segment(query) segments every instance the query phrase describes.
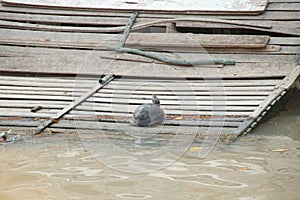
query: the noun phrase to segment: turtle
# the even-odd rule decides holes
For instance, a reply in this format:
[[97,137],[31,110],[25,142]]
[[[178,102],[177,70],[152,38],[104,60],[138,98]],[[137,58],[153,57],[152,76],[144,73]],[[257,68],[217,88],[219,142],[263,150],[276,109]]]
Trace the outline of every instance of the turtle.
[[138,106],[133,113],[133,119],[131,120],[131,124],[138,126],[144,127],[148,126],[152,126],[160,124],[164,121],[164,112],[162,108],[160,106],[160,101],[156,95],[154,94],[152,97],[152,103],[143,104]]

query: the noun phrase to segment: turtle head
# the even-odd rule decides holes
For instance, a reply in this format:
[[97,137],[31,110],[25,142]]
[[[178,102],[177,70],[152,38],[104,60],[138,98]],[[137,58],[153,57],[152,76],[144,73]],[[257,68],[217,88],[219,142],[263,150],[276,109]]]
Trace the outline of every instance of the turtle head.
[[0,135],[0,141],[1,139],[5,141],[7,140],[7,132],[2,132]]
[[156,95],[155,94],[152,96],[152,100],[153,104],[155,104],[160,105],[160,101]]

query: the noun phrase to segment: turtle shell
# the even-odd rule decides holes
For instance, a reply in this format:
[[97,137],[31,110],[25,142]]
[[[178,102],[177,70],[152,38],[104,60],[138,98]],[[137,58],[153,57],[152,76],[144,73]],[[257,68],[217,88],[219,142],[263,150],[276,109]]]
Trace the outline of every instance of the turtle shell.
[[135,125],[144,127],[147,126],[151,126],[159,124],[163,122],[164,120],[164,112],[160,107],[159,105],[151,103],[152,104],[144,104],[137,107],[133,114],[133,118],[132,123]]

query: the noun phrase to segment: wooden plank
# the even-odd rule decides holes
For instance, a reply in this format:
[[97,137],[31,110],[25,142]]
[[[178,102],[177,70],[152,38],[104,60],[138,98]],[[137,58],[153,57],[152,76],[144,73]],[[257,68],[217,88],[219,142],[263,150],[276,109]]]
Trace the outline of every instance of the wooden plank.
[[183,47],[181,48],[193,47],[200,48],[198,47],[218,48],[216,47],[225,48],[262,48],[266,46],[269,40],[269,36],[244,35],[229,35],[221,34],[223,35],[207,34],[195,34],[173,33],[151,33],[147,34],[143,33],[131,33],[126,42],[126,47],[138,48],[143,47],[145,48],[150,47],[157,47],[162,49],[170,47]]
[[[238,22],[235,18],[235,22],[232,20],[229,24],[229,20],[223,23],[207,23],[203,17],[199,16],[194,16],[193,21],[189,21],[189,20],[185,15],[186,20],[175,20],[176,26],[179,27],[211,28],[249,29],[253,30],[262,31],[275,32],[279,33],[299,35],[299,30],[296,29],[296,22],[290,21],[272,21],[268,20],[260,22],[261,26],[272,27],[272,29],[266,29],[262,27],[254,27],[257,26],[256,20],[245,20]],[[118,27],[109,27],[103,28],[73,26],[72,27],[66,26],[62,26],[53,24],[54,22],[59,23],[63,23],[64,20],[69,21],[71,20],[67,10],[63,11],[59,10],[59,11],[48,10],[49,14],[51,14],[52,18],[51,25],[40,24],[22,23],[21,21],[17,21],[13,22],[12,20],[24,19],[29,18],[29,21],[34,21],[35,15],[30,17],[11,17],[10,21],[0,20],[0,26],[10,28],[16,28],[30,30],[46,30],[51,31],[86,32],[94,33],[105,32],[121,32],[124,30],[124,26]],[[79,11],[77,12],[72,12],[72,16],[81,14],[78,20],[76,20],[78,24],[85,23],[101,23],[108,23],[117,25],[121,22],[126,20],[129,18],[128,14],[122,14],[118,13],[119,17],[115,20],[117,14],[112,15],[111,13],[96,12],[96,14],[93,12],[87,12],[82,13]],[[150,16],[145,17],[137,19],[136,25],[133,29],[140,27],[146,27],[143,24],[155,21],[156,16],[154,14],[152,21]],[[29,9],[29,8],[22,11],[28,16],[28,12],[32,11],[32,10],[36,13],[46,13],[47,15],[47,10],[35,9]],[[165,27],[168,22],[162,22],[160,23],[153,24],[153,26]],[[46,17],[41,16],[37,16],[37,18],[42,20]],[[81,20],[80,17],[85,17],[83,16],[87,17],[87,20]],[[58,18],[54,18],[53,14],[59,14]],[[3,16],[3,19],[8,19],[10,16]],[[95,18],[91,18],[91,22],[89,22],[89,18],[91,15]],[[106,19],[106,17],[113,20],[102,20],[102,18]],[[60,19],[65,15],[66,15],[66,19]],[[38,19],[35,23],[42,23]],[[214,16],[214,18],[219,18],[218,16]],[[171,17],[173,16],[168,15],[167,17]],[[176,18],[176,15],[172,18]],[[43,20],[45,20],[46,22],[47,18]],[[4,7],[0,7],[0,9]]]
[[[40,92],[38,91],[45,92],[59,92],[68,93],[72,93],[74,92],[74,88],[68,88],[54,87],[48,88],[50,87],[39,87],[21,86],[6,86],[0,85],[0,90],[4,91],[5,90],[6,92],[11,91],[24,91],[28,93],[35,92]],[[86,90],[87,89],[82,89],[76,88],[76,93],[85,92]]]
[[[216,101],[225,101],[223,100],[230,101],[244,101],[261,100],[265,98],[265,96],[263,95],[256,96],[254,95],[249,95],[241,96],[243,95],[231,96],[212,96],[214,95],[208,96],[187,96],[189,95],[183,96],[178,96],[174,94],[166,94],[159,96],[160,101],[161,100],[179,100],[188,101],[201,100],[203,101],[208,100],[213,102]],[[133,93],[129,95],[127,94],[111,93],[97,93],[97,97],[109,98],[118,99],[129,99],[127,98],[134,99],[148,99],[152,96],[150,95]]]
[[[179,114],[180,115],[166,115],[165,125],[182,125],[197,126],[202,125],[208,126],[210,125],[215,126],[219,126],[223,124],[225,126],[230,127],[236,126],[242,122],[245,118],[241,116],[236,115],[236,116],[228,116],[223,115],[217,116],[209,116],[205,115],[201,116],[197,115],[192,115],[188,116]],[[94,121],[95,124],[99,121],[103,122],[122,123],[128,123],[129,125],[129,120],[132,119],[132,114],[122,113],[116,113],[113,115],[105,115],[104,111],[102,115],[98,115],[102,113],[101,112],[93,113],[80,114],[83,112],[76,111],[72,111],[72,114],[68,114],[63,118],[67,120],[86,121]],[[16,120],[30,117],[36,120],[41,120],[49,118],[51,115],[51,113],[34,113],[36,114],[28,113],[24,113],[23,115],[17,112],[13,112],[9,113],[4,111],[3,115],[0,120]],[[182,118],[179,121],[178,118]]]
[[273,33],[285,34],[290,35],[300,36],[300,32],[298,28],[297,29],[298,20],[293,21],[289,20],[281,19],[283,21],[270,20],[249,19],[247,20],[243,19],[239,21],[242,22],[249,24],[253,24],[257,23],[257,20],[259,20],[260,25],[272,26],[272,28],[266,30],[266,29],[251,27],[245,27],[237,25],[225,24],[208,23],[202,22],[194,22],[176,22],[176,27],[179,28],[192,28],[200,30],[203,29],[210,29],[208,30],[216,29],[220,29],[233,30],[230,32],[242,32],[238,30],[252,30],[260,32],[260,31],[264,32]]
[[68,26],[52,25],[36,24],[21,22],[15,22],[3,20],[0,20],[0,27],[2,27],[10,29],[23,29],[27,30],[44,31],[42,30],[49,31],[68,32],[74,32],[93,33],[116,33],[124,31],[124,27],[97,27],[86,27]]
[[[189,121],[183,120],[179,121],[171,120],[166,120],[164,124],[164,126],[176,125],[177,127],[182,126],[186,127],[187,126],[206,126],[204,127],[210,126],[211,128],[218,127],[236,127],[240,125],[242,123],[240,122],[231,122],[219,121],[221,122],[215,121]],[[1,120],[0,125],[12,126],[14,125],[16,126],[20,126],[24,125],[24,120],[26,120],[27,124],[24,126],[34,127],[34,125],[38,126],[36,122],[37,121],[31,121],[27,119],[22,119],[22,122],[19,118],[19,120],[15,120],[18,122],[11,122],[8,120]],[[98,123],[99,122],[91,120],[77,119],[80,122],[86,122],[91,123],[92,121],[96,127]],[[120,122],[116,120],[115,123],[122,124],[129,124],[129,121],[123,122],[125,121]],[[115,122],[113,121],[109,122],[108,120],[106,123],[109,123],[113,124]],[[105,123],[104,121],[101,121],[101,123]],[[76,126],[72,127],[75,128],[76,128]],[[65,122],[67,121],[65,120],[64,120]]]
[[[255,16],[246,16],[248,15],[239,16],[238,19],[244,20],[248,19],[263,20],[298,20],[300,19],[299,12],[297,11],[288,11],[290,12],[282,11],[274,11],[270,12],[265,12],[259,15]],[[224,19],[237,19],[236,17],[232,16],[225,16]]]
[[2,80],[15,81],[24,81],[29,82],[34,81],[32,82],[53,83],[51,82],[61,83],[62,85],[67,84],[74,84],[78,83],[89,84],[96,84],[99,80],[99,78],[90,77],[92,78],[75,77],[59,76],[58,77],[52,76],[40,76],[30,75],[26,76],[22,75],[21,76],[11,75],[0,75],[0,79]]
[[[214,83],[212,80],[206,81],[198,81],[200,82],[190,80],[182,81],[166,82],[158,80],[153,81],[148,79],[147,81],[133,81],[131,82],[123,81],[111,84],[116,86],[120,85],[127,86],[132,86],[132,85],[140,87],[144,85],[149,85],[147,86],[156,85],[160,85],[161,87],[172,88],[177,87],[179,83],[185,86],[182,86],[188,89],[193,89],[193,87],[206,87],[206,89],[211,88],[211,90],[218,88],[232,87],[241,88],[246,87],[244,88],[251,89],[248,87],[257,87],[254,89],[264,86],[273,87],[280,83],[281,79],[275,80],[254,80],[246,82],[248,80],[237,79],[239,80],[216,80]],[[58,85],[55,87],[44,87],[37,82],[28,82],[27,81],[28,85],[23,85],[16,83],[17,86],[12,86],[12,84],[18,81],[3,81],[3,85],[0,85],[0,90],[4,90],[29,91],[37,92],[36,91],[54,92],[69,93],[79,93],[88,90],[76,85],[81,85],[81,83],[74,83],[73,88],[69,87],[65,88]],[[31,86],[35,83],[36,85]],[[231,88],[226,88],[229,89]]]
[[[177,91],[176,93],[171,91],[153,91],[141,90],[139,91],[134,91],[134,94],[138,94],[137,95],[141,94],[150,96],[154,93],[158,95],[175,95],[173,94],[180,96],[191,96],[191,94],[199,96],[203,95],[204,96],[208,96],[212,97],[217,96],[228,96],[235,95],[239,96],[254,95],[262,95],[262,96],[266,95],[271,91],[228,91],[224,92],[224,91],[219,92],[215,91]],[[132,95],[133,93],[132,91],[122,90],[113,90],[103,89],[101,92],[101,93],[106,94],[121,94]]]
[[[241,106],[232,106],[226,105],[225,106],[226,102],[223,102],[224,105],[213,105],[202,106],[198,105],[195,103],[192,105],[161,105],[161,107],[167,114],[176,111],[182,111],[183,113],[186,111],[195,111],[195,113],[205,111],[210,111],[214,112],[217,111],[221,112],[224,111],[228,112],[235,111],[238,113],[253,111],[256,107],[247,105]],[[124,105],[116,104],[109,105],[98,103],[100,104],[96,104],[89,106],[82,105],[75,109],[74,110],[86,111],[95,112],[100,111],[113,112],[121,113],[119,112],[132,113],[138,106],[139,105],[135,105],[123,104]]]
[[[241,106],[229,106],[224,104],[224,105],[219,105],[213,106],[213,102],[211,106],[206,106],[190,105],[186,106],[182,105],[168,105],[162,106],[163,109],[168,110],[205,110],[209,111],[214,110],[225,111],[223,110],[234,111],[249,111],[254,110],[255,106],[247,106],[249,105]],[[78,106],[75,110],[88,111],[104,111],[127,112],[133,112],[137,106],[138,105],[125,105],[127,104],[121,105],[114,105],[100,104],[102,103],[94,104],[89,102],[85,102]],[[25,108],[30,109],[30,110],[37,105],[41,107],[41,109],[63,109],[68,104],[57,104],[59,105],[51,104],[46,104],[42,102],[38,104],[35,102],[30,103],[32,104],[27,104],[23,101],[18,104],[14,102],[6,102],[2,103],[0,107],[3,108],[9,108],[7,109],[16,108],[21,108],[19,109]]]
[[300,0],[269,0],[269,3],[300,3]]
[[30,91],[26,90],[28,91],[20,90],[1,90],[0,88],[0,95],[5,94],[27,94],[29,93],[31,95],[43,95],[60,96],[77,97],[80,95],[77,93],[73,93],[73,91],[67,92],[61,92],[45,91]]
[[[2,44],[17,45],[27,45],[32,46],[51,47],[79,48],[92,49],[106,49],[107,46],[117,45],[119,36],[117,35],[112,35],[104,38],[102,34],[96,35],[88,35],[91,37],[87,40],[86,35],[72,34],[72,38],[68,33],[46,32],[39,31],[13,30],[9,30],[1,29],[1,34],[0,41]],[[111,40],[105,40],[105,38],[109,39]]]
[[[191,115],[196,116],[194,115],[209,116],[219,116],[217,117],[224,116],[231,116],[236,117],[234,116],[243,117],[248,117],[254,111],[204,111],[186,110],[165,110],[165,114],[168,115],[175,115],[182,116]],[[79,112],[78,114],[87,113],[85,112],[87,111],[73,111],[72,113],[73,113],[77,114],[77,112]],[[98,115],[98,112],[93,111],[94,114]]]
[[31,101],[25,100],[8,100],[10,101],[0,99],[0,103],[1,103],[0,107],[3,108],[24,108],[31,109],[37,106],[40,106],[42,110],[43,109],[61,109],[63,108],[71,102],[53,101],[48,101],[30,100]]
[[25,6],[19,5],[17,6],[7,3],[1,1],[0,7],[0,11],[3,12],[19,13],[38,14],[42,14],[47,15],[47,14],[51,15],[70,16],[99,16],[97,17],[106,16],[123,17],[127,19],[128,20],[131,14],[132,13],[126,12],[109,12],[101,11],[103,12],[88,10],[75,10],[65,9],[57,8],[59,9],[51,8],[35,7]]
[[[174,33],[131,33],[126,42],[126,47],[142,49],[158,49],[160,50],[178,48],[188,49],[215,48],[265,48],[269,40],[269,36],[234,35],[196,34]],[[36,31],[20,30],[7,30],[1,29],[0,41],[2,44],[17,45],[28,45],[44,47],[60,47],[94,49],[106,49],[107,46],[117,45],[122,36],[117,34],[114,35],[110,34],[100,34],[82,33],[72,34],[72,37],[66,33]]]
[[84,9],[119,10],[123,11],[125,10],[152,11],[159,12],[157,11],[170,12],[237,12],[241,13],[245,12],[247,13],[252,12],[256,13],[259,12],[263,12],[267,4],[267,0],[257,0],[249,2],[246,2],[242,0],[232,0],[225,3],[225,2],[207,0],[197,1],[190,0],[186,0],[184,4],[181,1],[177,0],[170,2],[163,2],[157,1],[153,2],[149,0],[141,1],[135,1],[132,3],[125,2],[121,2],[117,0],[111,0],[103,2],[102,1],[90,0],[83,2],[79,0],[75,1],[62,1],[48,0],[47,2],[39,0],[3,0],[3,2],[7,4],[20,5],[25,5],[43,7],[59,7],[63,8]]
[[[48,57],[28,58],[26,57],[21,59],[12,57],[0,57],[1,65],[0,71],[5,71],[29,73],[43,73],[83,75],[100,75],[104,73],[107,74],[114,74],[122,76],[145,76],[145,72],[147,72],[147,76],[156,77],[163,77],[170,76],[168,77],[197,78],[217,78],[215,77],[224,78],[233,78],[238,77],[242,78],[261,77],[274,77],[285,76],[293,67],[290,62],[284,63],[279,62],[277,63],[238,63],[234,66],[226,66],[223,68],[213,69],[215,68],[205,68],[201,66],[190,67],[174,66],[152,63],[141,63],[122,61],[116,61],[111,63],[109,68],[107,67],[110,61],[106,61],[94,55],[96,59],[92,60],[81,60],[81,58],[75,58],[53,57],[46,59]],[[83,63],[85,63],[85,68],[81,68]]]
[[[161,102],[161,105],[183,105],[181,106],[189,105],[193,106],[194,105],[203,105],[207,106],[211,105],[214,106],[221,105],[219,106],[230,105],[257,105],[261,102],[260,100],[252,101],[246,102],[248,101],[230,101],[226,102],[226,98],[224,96],[224,101],[201,100],[201,98],[198,100],[190,101],[186,101],[178,99],[170,100],[165,100]],[[110,104],[124,104],[126,105],[133,104],[137,105],[145,103],[149,103],[149,99],[117,99],[105,98],[97,97],[93,97],[89,99],[88,98],[87,102],[105,103]]]
[[[167,126],[149,127],[145,128],[141,127],[135,127],[128,124],[120,124],[116,127],[115,123],[101,122],[97,123],[84,121],[77,121],[77,122],[65,120],[61,120],[60,122],[52,125],[51,128],[70,129],[78,129],[97,130],[101,130],[116,131],[125,130],[129,132],[137,133],[146,133],[151,134],[151,133],[155,134],[159,133],[161,134],[165,133],[168,134],[187,134],[208,133],[214,131],[220,130],[220,132],[225,133],[234,133],[235,128],[225,128],[219,129],[221,128],[207,127],[182,127]],[[37,126],[41,122],[36,121],[32,121],[26,120],[28,121],[0,121],[0,126],[16,126],[29,127],[33,127]]]
[[[124,112],[113,112],[97,111],[97,115],[93,112],[84,112],[74,110],[67,114],[63,117],[64,119],[73,120],[96,121],[119,122],[129,122],[130,119],[132,119],[132,113]],[[40,111],[35,113],[29,112],[29,108],[27,106],[16,109],[18,107],[10,107],[10,110],[6,109],[7,110],[3,109],[0,116],[0,120],[14,120],[26,118],[37,118],[32,120],[47,119],[53,115],[55,111],[49,109],[43,112]],[[205,121],[206,123],[211,122],[243,122],[247,116],[223,116],[189,115],[184,116],[180,114],[181,115],[165,115],[166,120],[169,122],[173,121],[174,122],[180,123],[181,120],[186,121]]]
[[202,86],[232,86],[230,87],[236,86],[240,87],[245,86],[271,86],[275,85],[281,81],[283,79],[277,78],[279,79],[246,79],[248,80],[236,78],[237,79],[210,79],[206,80],[196,79],[188,79],[184,78],[180,80],[172,79],[162,79],[152,78],[145,81],[145,79],[143,78],[138,78],[122,77],[119,79],[113,80],[115,81],[110,84],[116,85],[120,84],[124,85],[141,84],[156,84],[166,86],[172,86],[180,84],[184,84]]
[[90,90],[83,94],[77,98],[71,103],[58,112],[57,114],[53,116],[48,120],[46,122],[42,123],[38,126],[33,134],[38,134],[41,132],[56,121],[57,120],[61,119],[62,117],[84,101],[95,93],[106,85],[115,78],[114,77],[113,75],[107,75],[103,77],[102,78],[99,82],[99,84],[97,84]]
[[[250,115],[253,111],[217,111],[219,110],[213,111],[207,111],[203,110],[199,111],[189,110],[165,110],[165,114],[168,115],[172,115],[179,116],[179,117],[188,115],[195,116],[207,116],[228,117],[246,117]],[[30,109],[14,109],[0,108],[1,114],[1,116],[6,117],[22,117],[43,118],[47,118],[47,119],[54,115],[61,110],[53,109],[45,109],[39,112],[35,112],[35,113],[30,112]],[[105,110],[93,111],[87,112],[87,110],[82,111],[80,110],[73,110],[69,113],[71,114],[65,117],[69,117],[69,118],[81,116],[99,116],[104,115],[105,117],[105,113],[111,113]],[[116,113],[124,113],[131,114],[131,112],[119,111],[121,112],[113,112],[113,114]]]
[[0,80],[0,85],[13,86],[24,86],[22,87],[28,86],[41,87],[50,88],[57,87],[65,88],[69,88],[74,90],[75,86],[77,88],[87,88],[85,89],[91,88],[91,87],[96,84],[80,83],[66,83],[52,82],[48,82],[30,81],[24,81],[20,82],[11,80]]
[[[104,65],[113,59],[120,60],[132,61],[148,63],[153,63],[153,60],[139,56],[135,55],[128,54],[124,54],[117,57],[111,54],[113,52],[107,52],[103,51],[98,53],[94,52],[91,55],[91,52],[87,50],[62,49],[46,48],[21,47],[17,46],[10,46],[0,45],[0,55],[7,57],[20,57],[20,59],[25,57],[29,57],[33,60],[37,59],[50,60],[61,60],[61,62],[65,60],[70,61],[66,65],[72,62],[71,64],[75,65],[81,61],[83,62],[87,56],[91,59],[98,59],[97,56],[100,56],[103,63],[100,63]],[[243,62],[253,63],[254,62],[294,62],[295,56],[297,49],[289,52],[285,52],[285,46],[279,51],[281,52],[273,53],[269,52],[267,57],[264,52],[256,53],[245,53],[239,52],[235,54],[232,52],[227,53],[224,51],[219,54],[209,52],[210,58],[215,59],[233,59],[240,63]],[[207,52],[198,52],[196,53],[177,53],[175,54],[183,58],[194,59],[207,59]],[[270,42],[275,41],[274,43],[280,43],[275,45],[280,45],[285,42],[282,40],[271,39]],[[287,43],[291,43],[295,42],[297,44],[296,40],[289,40],[286,37]]]
[[[257,95],[261,96],[262,95],[266,95],[273,90],[256,90],[252,91],[246,90],[226,91],[220,90],[222,91],[208,91],[210,90],[204,91],[189,90],[179,91],[170,91],[162,90],[158,91],[152,90],[142,90],[138,91],[120,90],[107,90],[103,89],[102,95],[97,95],[99,94],[94,95],[95,98],[106,95],[107,94],[121,94],[125,95],[126,94],[128,95],[139,94],[151,96],[154,93],[158,95],[168,95],[187,96],[196,95],[201,96],[199,95],[210,96],[212,100],[215,96],[227,96],[231,96],[234,95],[238,96]],[[27,92],[17,91],[8,92],[7,90],[1,92],[2,95],[3,93],[3,98],[10,98],[7,94],[17,95],[16,98],[20,98],[21,96],[19,95],[23,94],[24,96],[28,94],[25,98],[35,97],[43,94],[44,98],[58,98],[60,97],[61,100],[70,100],[70,98],[74,98],[79,96],[78,95],[82,94],[81,92],[79,93],[70,93],[62,96],[56,96],[58,95],[54,93],[40,92],[42,93],[36,92],[31,93],[33,94],[29,94]],[[39,98],[43,98],[41,97],[36,97]]]
[[[26,100],[47,100],[66,101],[73,101],[74,97],[64,96],[39,95],[21,94],[1,94],[1,98],[3,99]],[[111,104],[113,100],[113,104],[114,103],[125,103],[138,104],[146,103],[150,102],[146,100],[133,99],[129,101],[128,102],[123,99],[114,99],[98,97],[94,97],[92,98],[87,100],[87,102],[96,102],[107,103]],[[196,101],[198,105],[225,105],[226,96],[225,98],[224,96],[224,101],[216,100],[217,101],[207,100],[202,100]],[[226,102],[226,105],[257,105],[261,102],[259,100],[255,100],[253,101],[249,101],[247,104],[247,101],[232,101]],[[191,101],[185,101],[185,103],[176,101],[166,101],[161,103],[163,104],[161,105],[168,104],[166,103],[171,104],[191,105]],[[254,95],[250,92],[246,93],[244,94],[246,95]],[[264,96],[268,93],[263,93]],[[153,92],[148,93],[151,95],[152,93]],[[190,91],[188,95],[192,94],[190,93]],[[258,92],[257,92],[259,94],[263,94]]]
[[[41,100],[23,99],[19,100],[13,99],[8,100],[10,101],[0,99],[1,106],[0,107],[21,107],[32,108],[36,106],[40,106],[44,108],[61,108],[67,105],[71,101],[47,100]],[[242,104],[247,105],[251,105],[252,103],[248,103],[246,102],[256,101],[256,102],[264,100],[267,96],[225,96],[227,97],[221,96],[193,96],[195,97],[189,96],[182,96],[179,100],[186,101],[196,101],[194,100],[202,101],[211,101],[211,104],[214,105],[216,100],[217,101],[226,101],[228,106],[229,104],[230,106],[230,101],[239,101],[242,106]],[[131,99],[148,99],[150,95],[146,95],[139,97],[131,96]],[[167,100],[174,99],[174,97],[170,96],[161,96],[159,97],[162,101]],[[91,102],[86,102],[81,105],[92,105],[94,106],[99,103],[97,103],[90,101]],[[114,95],[113,94],[114,98],[124,99],[123,96]],[[104,93],[102,97],[106,97],[109,98],[111,97]]]
[[[166,84],[168,83],[163,84],[149,81],[146,81],[137,85],[131,84],[114,83],[114,84],[106,86],[105,89],[109,89],[117,91],[122,90],[128,90],[128,92],[148,90],[151,91],[176,91],[174,92],[181,91],[209,91],[212,93],[216,92],[218,93],[232,91],[243,91],[247,90],[256,91],[268,91],[274,89],[274,85],[268,86],[250,85],[242,87],[236,84],[232,85],[234,86],[223,83],[221,79],[219,82],[211,83],[207,82],[202,84],[196,83],[183,82],[181,87],[175,84]],[[63,83],[65,84],[54,82],[50,82],[28,81],[24,81],[20,82],[11,80],[6,80],[4,81],[0,80],[0,85],[11,86],[23,86],[21,87],[30,86],[50,88],[54,87],[69,88],[70,91],[74,91],[74,94],[78,93],[83,91],[82,88],[88,89],[94,86],[96,84],[74,83],[69,84]],[[65,92],[66,95],[70,95],[70,92]],[[79,91],[75,90],[79,87]]]
[[[288,11],[290,12],[282,11],[273,11],[271,12],[266,12],[262,13],[259,15],[237,15],[239,16],[233,15],[214,15],[214,19],[234,20],[237,21],[241,22],[244,20],[257,20],[261,21],[268,20],[296,20],[300,19],[299,12],[295,11]],[[173,15],[165,14],[154,14],[142,13],[138,16],[140,17],[149,18],[157,18],[161,19],[168,18],[196,18],[206,18],[206,16],[194,14],[195,15],[188,15],[188,17],[184,14],[171,14]]]
[[[26,7],[19,5],[16,7],[6,3],[2,0],[2,6],[0,6],[0,10],[4,11],[24,13],[48,14],[57,15],[85,16],[102,16],[119,17],[123,17],[129,19],[131,13],[125,12],[98,11],[88,10],[90,11],[78,10],[47,8],[47,9],[39,7]],[[223,18],[221,19],[229,19],[238,20],[242,19],[245,20],[245,18],[251,19],[264,20],[285,20],[289,19],[292,20],[297,18],[298,12],[288,11],[290,12],[280,11],[274,11],[270,12],[265,12],[262,14],[257,16],[255,15],[238,15],[238,16],[230,14],[231,15],[223,15],[225,14],[220,12],[213,17],[217,19]],[[166,14],[162,13],[158,14],[153,13],[147,13],[141,12],[138,18],[166,19],[164,18],[183,18],[183,17],[187,18],[187,14],[188,14],[188,18],[206,18],[207,16],[196,14],[191,13],[187,13],[182,14],[178,13]],[[299,0],[291,0],[288,2],[283,3],[299,3]],[[284,0],[278,0],[279,3]],[[254,22],[255,25],[255,21]]]
[[[252,127],[251,128],[252,123],[256,122],[257,118],[264,112],[267,107],[271,105],[272,102],[277,100],[277,98],[285,93],[287,89],[291,87],[299,77],[300,71],[300,65],[295,64],[295,68],[283,79],[282,84],[279,85],[277,89],[272,92],[256,109],[239,127],[236,131],[237,134],[246,134],[250,131],[251,131]],[[246,129],[250,128],[250,130]]]
[[244,87],[240,87],[224,86],[221,82],[218,84],[204,85],[192,84],[187,82],[182,86],[174,85],[160,84],[148,82],[145,83],[141,83],[140,85],[134,85],[128,84],[129,85],[118,84],[107,85],[106,89],[119,90],[129,90],[129,91],[134,93],[134,91],[138,90],[159,91],[170,91],[175,93],[178,91],[211,91],[211,93],[225,91],[223,92],[232,91],[270,91],[274,90],[275,86],[258,86],[250,87],[252,86]]
[[[246,79],[248,80],[238,78],[234,79],[211,79],[207,80],[197,79],[185,79],[187,78],[179,79],[170,78],[168,79],[163,79],[153,78],[145,80],[148,77],[138,77],[140,78],[132,77],[120,77],[122,78],[117,78],[109,85],[116,85],[120,84],[125,85],[140,84],[146,82],[150,84],[162,84],[166,86],[172,86],[180,84],[184,84],[202,86],[231,86],[229,87],[238,86],[238,87],[245,86],[272,86],[276,85],[283,79]],[[20,82],[47,83],[53,83],[51,82],[61,83],[62,86],[68,85],[72,85],[81,84],[89,86],[93,86],[93,84],[98,84],[99,78],[90,77],[92,78],[78,76],[69,78],[70,77],[62,76],[55,77],[51,76],[50,77],[38,76],[24,76],[4,75],[0,75],[0,80],[6,80],[10,83],[13,81],[17,82],[22,81]],[[24,89],[23,84],[18,89]],[[52,87],[48,90],[51,90],[55,87]],[[68,91],[74,91],[73,90],[66,90]],[[61,88],[60,86],[56,89]]]
[[[298,46],[299,48],[300,44],[300,37],[271,37],[269,43],[270,44],[276,45],[293,46]],[[300,28],[300,25],[299,26]]]
[[50,100],[67,101],[73,101],[73,97],[65,96],[49,96],[51,95],[45,96],[38,95],[22,94],[1,94],[1,98],[4,99],[11,99],[30,100]]
[[[54,25],[55,23],[60,24],[66,24],[87,25],[94,25],[92,26],[98,25],[105,26],[103,25],[111,26],[115,25],[116,26],[125,26],[128,20],[128,17],[107,17],[103,16],[99,17],[83,16],[72,16],[68,15],[64,16],[65,15],[41,14],[16,13],[6,12],[0,12],[0,18],[1,20],[5,20],[19,22],[27,22],[25,23],[32,22],[53,24]],[[150,22],[150,19],[143,19],[141,22],[145,23],[146,22]]]
[[269,3],[267,7],[267,10],[270,11],[300,11],[300,2],[295,2],[297,3]]

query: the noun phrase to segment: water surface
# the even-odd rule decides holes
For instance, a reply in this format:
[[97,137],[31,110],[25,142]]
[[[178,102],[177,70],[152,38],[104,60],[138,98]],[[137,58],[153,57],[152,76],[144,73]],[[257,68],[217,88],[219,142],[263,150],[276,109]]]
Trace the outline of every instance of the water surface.
[[1,159],[0,164],[0,199],[6,200],[13,199],[126,199],[235,199],[243,200],[282,199],[299,199],[300,169],[300,127],[300,100],[298,93],[288,105],[287,109],[271,120],[257,128],[253,133],[230,144],[219,143],[210,155],[203,159],[199,159],[199,144],[193,144],[186,153],[172,164],[162,169],[150,173],[138,174],[127,173],[109,168],[101,163],[85,148],[77,135],[72,134],[60,134],[49,137],[39,137],[29,140],[25,140],[13,145],[0,146]]

